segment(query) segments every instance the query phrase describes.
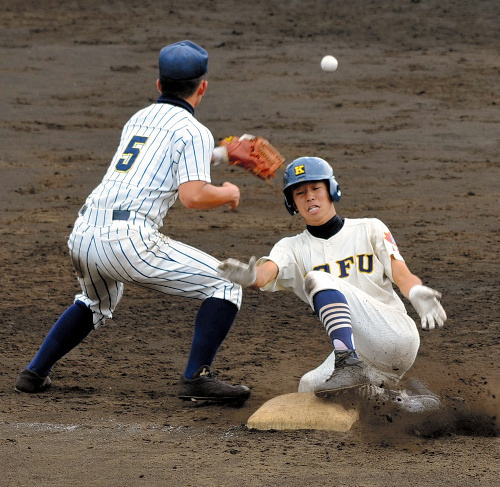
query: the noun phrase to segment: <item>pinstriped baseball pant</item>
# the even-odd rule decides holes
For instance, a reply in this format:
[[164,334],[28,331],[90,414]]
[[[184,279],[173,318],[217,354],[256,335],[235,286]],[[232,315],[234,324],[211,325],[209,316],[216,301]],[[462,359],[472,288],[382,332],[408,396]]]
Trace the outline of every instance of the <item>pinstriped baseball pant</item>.
[[75,299],[83,302],[92,310],[95,329],[112,317],[113,312],[121,300],[125,283],[129,283],[168,294],[203,300],[209,297],[219,298],[231,302],[240,308],[242,299],[242,287],[222,278],[217,272],[218,260],[206,253],[161,234],[154,226],[144,221],[138,224],[131,224],[126,221],[112,221],[108,226],[91,226],[84,217],[80,216],[76,221],[74,229],[69,238],[68,245],[73,263],[82,292],[76,295]]

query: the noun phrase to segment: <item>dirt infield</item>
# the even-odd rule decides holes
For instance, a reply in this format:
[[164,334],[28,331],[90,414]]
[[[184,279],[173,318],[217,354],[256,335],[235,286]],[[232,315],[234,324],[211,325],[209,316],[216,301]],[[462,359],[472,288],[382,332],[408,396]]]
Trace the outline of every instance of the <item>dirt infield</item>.
[[[0,293],[2,305],[0,337],[0,486],[157,486],[308,486],[498,486],[499,306],[499,49],[498,22],[500,6],[496,1],[379,0],[342,2],[322,0],[137,2],[4,0],[0,25],[0,170]],[[269,398],[296,391],[299,377],[322,362],[331,349],[327,337],[310,311],[291,294],[247,291],[237,322],[213,363],[221,379],[249,384],[253,395],[243,407],[199,406],[176,399],[177,380],[185,365],[197,303],[129,287],[113,319],[55,366],[51,391],[33,396],[13,392],[14,377],[38,349],[41,340],[78,290],[65,244],[80,205],[101,178],[118,143],[121,127],[132,113],[155,100],[157,50],[167,43],[189,38],[207,48],[210,54],[209,89],[196,114],[218,140],[230,134],[255,133],[269,138],[289,161],[303,155],[316,155],[331,161],[344,194],[336,209],[344,217],[379,217],[390,227],[410,268],[430,286],[441,291],[449,319],[444,329],[421,334],[421,350],[410,375],[420,377],[446,398],[446,411],[429,419],[367,412],[349,433],[313,431],[261,432],[245,428],[246,420]],[[164,233],[222,258],[264,256],[279,237],[299,232],[303,221],[286,213],[280,187],[282,172],[268,185],[235,168],[216,166],[211,174],[216,185],[228,180],[242,187],[242,204],[237,211],[190,212],[177,203],[165,222]],[[335,73],[322,72],[318,64],[325,53],[338,57],[339,67]],[[455,395],[465,399],[467,407],[456,402]]]

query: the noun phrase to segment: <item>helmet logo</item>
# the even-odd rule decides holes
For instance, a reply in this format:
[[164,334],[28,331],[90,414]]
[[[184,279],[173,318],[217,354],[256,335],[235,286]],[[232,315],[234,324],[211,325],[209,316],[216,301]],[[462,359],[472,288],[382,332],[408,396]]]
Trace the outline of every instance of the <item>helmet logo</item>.
[[303,165],[299,165],[294,168],[296,177],[297,176],[303,174],[305,174],[305,166]]

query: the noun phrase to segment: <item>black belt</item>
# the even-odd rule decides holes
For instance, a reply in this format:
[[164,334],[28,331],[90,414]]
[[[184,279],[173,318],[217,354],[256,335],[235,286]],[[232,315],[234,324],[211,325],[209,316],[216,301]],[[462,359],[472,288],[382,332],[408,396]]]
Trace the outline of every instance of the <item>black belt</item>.
[[[120,220],[125,221],[129,219],[130,217],[130,211],[126,210],[113,210],[112,215],[112,220]],[[81,208],[80,213],[80,215],[83,216],[87,210],[88,209],[87,205],[85,205]]]
[[128,220],[130,216],[130,211],[126,210],[113,210],[112,219],[115,220]]

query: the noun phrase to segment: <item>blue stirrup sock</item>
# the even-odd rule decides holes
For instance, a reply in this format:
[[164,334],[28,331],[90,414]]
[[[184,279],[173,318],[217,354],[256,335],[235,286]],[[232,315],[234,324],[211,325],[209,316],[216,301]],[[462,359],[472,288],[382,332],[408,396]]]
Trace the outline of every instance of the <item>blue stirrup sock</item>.
[[76,301],[73,305],[68,308],[60,317],[49,332],[36,355],[26,368],[36,373],[41,377],[46,377],[50,372],[55,363],[80,343],[90,332],[94,328],[93,323],[92,311],[81,301]]
[[194,331],[194,335],[188,360],[184,375],[187,379],[191,379],[199,368],[204,365],[210,366],[220,346],[226,337],[230,330],[238,312],[237,306],[230,302],[222,299],[210,297],[204,300],[199,309],[195,320]]
[[325,290],[317,293],[313,299],[314,309],[332,342],[335,350],[355,350],[352,327],[351,314],[346,298],[340,291],[334,290]]

